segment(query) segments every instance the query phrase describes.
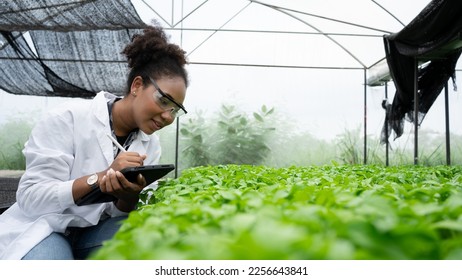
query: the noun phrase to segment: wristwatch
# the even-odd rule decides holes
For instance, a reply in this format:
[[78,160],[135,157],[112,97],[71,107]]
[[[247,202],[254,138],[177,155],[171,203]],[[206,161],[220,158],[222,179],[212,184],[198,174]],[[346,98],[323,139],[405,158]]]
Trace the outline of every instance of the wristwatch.
[[96,188],[97,186],[98,188],[98,174],[94,173],[96,174],[93,174],[89,177],[87,179],[87,183],[90,187],[92,190]]

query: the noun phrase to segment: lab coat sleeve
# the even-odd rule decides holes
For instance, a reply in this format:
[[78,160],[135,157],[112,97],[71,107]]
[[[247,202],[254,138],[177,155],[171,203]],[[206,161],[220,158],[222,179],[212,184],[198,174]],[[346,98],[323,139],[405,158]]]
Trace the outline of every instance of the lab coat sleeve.
[[51,213],[62,213],[74,204],[72,193],[73,180],[70,179],[70,175],[74,158],[73,154],[74,148],[74,134],[72,113],[68,112],[62,113],[51,113],[37,124],[34,128],[28,141],[23,151],[26,161],[27,168],[19,183],[17,194],[17,201],[19,206],[27,216],[36,217]]

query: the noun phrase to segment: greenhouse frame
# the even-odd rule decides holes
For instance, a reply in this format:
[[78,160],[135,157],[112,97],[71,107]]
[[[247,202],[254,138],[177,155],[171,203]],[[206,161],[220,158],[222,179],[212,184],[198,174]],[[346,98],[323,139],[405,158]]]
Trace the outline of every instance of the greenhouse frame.
[[[228,69],[246,67],[254,69],[304,69],[326,71],[334,70],[362,72],[362,79],[355,82],[363,87],[363,121],[364,147],[363,162],[367,164],[368,107],[369,90],[373,87],[383,88],[384,100],[390,110],[395,111],[397,97],[406,95],[407,108],[393,123],[385,122],[381,132],[386,148],[388,165],[389,123],[398,138],[402,133],[402,120],[406,114],[420,121],[414,123],[414,162],[418,164],[418,127],[441,90],[445,88],[446,104],[445,115],[447,164],[450,164],[449,119],[446,82],[454,73],[460,48],[460,34],[461,24],[457,17],[453,18],[462,8],[458,1],[419,1],[398,5],[392,1],[357,0],[350,4],[339,1],[312,1],[308,4],[297,1],[223,1],[206,0],[190,1],[165,1],[161,5],[142,0],[86,1],[64,1],[49,0],[39,3],[32,1],[9,1],[1,6],[0,27],[2,31],[0,58],[2,64],[1,87],[5,92],[17,95],[55,96],[89,98],[102,89],[117,93],[122,93],[126,66],[120,51],[134,33],[139,32],[152,19],[163,25],[175,41],[185,49],[192,67],[224,67]],[[402,46],[412,40],[426,46],[425,50],[417,46],[418,51],[400,55],[415,62],[414,80],[418,80],[417,69],[428,70],[433,61],[443,61],[447,55],[453,54],[452,67],[433,90],[424,107],[417,109],[419,105],[416,84],[411,98],[408,92],[396,96],[393,102],[388,102],[388,86],[393,76],[395,82],[398,71],[390,73],[386,60],[396,61],[387,45]],[[407,39],[406,34],[413,34],[422,27],[418,24],[425,24],[428,28],[425,33],[447,34],[439,38],[431,37],[432,47],[423,37]],[[435,28],[429,27],[432,19],[437,18]],[[349,13],[332,11],[332,5],[337,5],[336,11],[353,11]],[[400,94],[404,92],[401,83],[399,89]],[[181,124],[177,121],[177,135]],[[178,143],[175,157],[178,161]],[[451,22],[449,26],[439,22]]]

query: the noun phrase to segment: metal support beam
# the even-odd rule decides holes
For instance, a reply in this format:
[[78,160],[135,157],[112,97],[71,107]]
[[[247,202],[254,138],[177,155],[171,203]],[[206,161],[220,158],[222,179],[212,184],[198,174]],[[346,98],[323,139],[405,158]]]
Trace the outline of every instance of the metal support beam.
[[385,129],[386,149],[385,153],[386,161],[386,166],[389,166],[389,140],[388,142],[389,136],[389,126],[387,110],[388,96],[388,82],[386,82],[384,83],[385,91],[385,98],[386,102],[385,107]]
[[450,141],[450,134],[449,115],[449,103],[448,88],[448,84],[446,81],[445,88],[445,115],[446,135],[446,163],[447,165],[451,165],[451,160]]
[[364,150],[363,155],[364,153],[364,158],[363,163],[366,164],[367,164],[367,70],[365,67],[364,72]]
[[178,178],[179,162],[179,141],[180,127],[179,118],[176,118],[176,127],[175,144],[175,178]]
[[414,163],[415,165],[419,164],[418,153],[418,129],[419,123],[418,119],[419,113],[419,105],[418,84],[418,59],[414,57]]

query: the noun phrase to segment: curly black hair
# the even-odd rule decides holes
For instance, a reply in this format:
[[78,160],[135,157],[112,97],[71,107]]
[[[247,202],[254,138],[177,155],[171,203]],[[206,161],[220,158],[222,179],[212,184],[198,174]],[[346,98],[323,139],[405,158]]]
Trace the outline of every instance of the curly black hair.
[[132,38],[131,43],[128,44],[121,53],[127,57],[130,70],[127,82],[127,94],[129,93],[130,87],[135,77],[139,76],[143,77],[143,82],[146,86],[149,82],[148,76],[155,79],[159,79],[163,76],[174,77],[180,77],[184,79],[187,88],[189,83],[188,74],[184,66],[187,64],[186,52],[177,45],[169,42],[169,38],[160,25],[150,25],[144,29],[142,34],[135,34]]

